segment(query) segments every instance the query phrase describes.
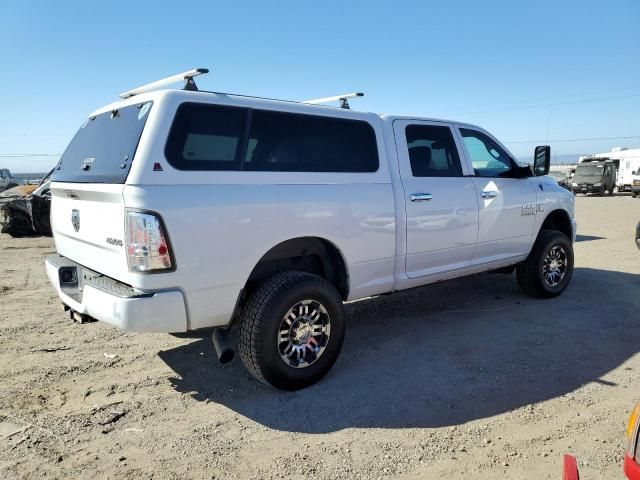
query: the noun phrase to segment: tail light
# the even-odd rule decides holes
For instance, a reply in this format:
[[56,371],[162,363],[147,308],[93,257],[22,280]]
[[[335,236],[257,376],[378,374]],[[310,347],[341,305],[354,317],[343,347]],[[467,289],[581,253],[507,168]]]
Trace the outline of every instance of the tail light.
[[143,273],[173,270],[175,264],[173,260],[168,240],[161,221],[157,215],[150,213],[126,210],[126,246],[128,266],[130,271]]

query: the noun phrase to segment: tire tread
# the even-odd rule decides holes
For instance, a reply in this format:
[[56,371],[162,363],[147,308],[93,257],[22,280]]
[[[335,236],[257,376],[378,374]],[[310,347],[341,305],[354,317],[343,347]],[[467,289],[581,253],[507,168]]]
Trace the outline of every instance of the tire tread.
[[535,297],[542,298],[549,298],[559,295],[562,291],[555,293],[548,292],[542,286],[540,277],[538,273],[539,262],[539,258],[543,250],[548,239],[553,236],[558,235],[566,236],[561,232],[554,230],[542,230],[542,231],[528,257],[516,267],[516,273],[518,284],[525,294]]
[[260,343],[264,326],[265,313],[271,310],[279,292],[285,291],[310,279],[326,283],[327,290],[334,295],[336,302],[341,304],[342,300],[333,285],[321,277],[304,272],[294,271],[288,271],[276,275],[262,282],[244,306],[239,330],[238,341],[239,354],[243,363],[249,372],[259,381],[267,385],[272,385],[266,378],[261,367],[262,359]]

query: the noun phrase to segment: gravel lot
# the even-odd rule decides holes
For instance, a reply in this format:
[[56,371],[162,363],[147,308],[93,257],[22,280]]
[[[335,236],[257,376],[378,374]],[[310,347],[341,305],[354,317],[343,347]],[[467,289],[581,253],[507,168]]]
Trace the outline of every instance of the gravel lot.
[[181,336],[123,333],[100,323],[74,325],[62,311],[41,265],[45,255],[55,250],[51,238],[14,239],[0,234],[0,478],[182,479],[187,478],[475,478],[560,478],[562,453],[576,454],[583,479],[621,478],[625,419],[640,395],[638,380],[640,362],[640,253],[633,244],[633,230],[640,217],[640,200],[619,196],[611,198],[577,197],[578,241],[575,246],[576,268],[571,286],[560,298],[543,301],[521,295],[513,275],[483,274],[348,306],[348,329],[342,356],[327,378],[307,390],[287,394],[256,384],[237,359],[227,366],[218,365],[207,333]]

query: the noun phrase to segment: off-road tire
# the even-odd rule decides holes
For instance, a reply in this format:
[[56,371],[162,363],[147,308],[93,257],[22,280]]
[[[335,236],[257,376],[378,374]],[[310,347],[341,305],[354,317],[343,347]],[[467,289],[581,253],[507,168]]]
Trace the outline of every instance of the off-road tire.
[[[344,312],[342,300],[335,287],[323,278],[316,275],[293,271],[278,274],[262,282],[250,297],[241,314],[238,343],[240,357],[244,365],[255,378],[264,383],[283,390],[296,390],[304,388],[316,382],[326,375],[336,361],[342,346],[345,331]],[[296,303],[308,299],[318,301],[324,306],[330,319],[330,335],[325,349],[315,362],[303,368],[294,368],[284,362],[278,349],[278,335],[282,320],[287,313]]]
[[[528,295],[540,298],[551,298],[560,295],[566,288],[571,280],[574,264],[573,246],[570,240],[564,233],[553,230],[543,230],[540,234],[531,252],[526,260],[517,265],[516,270],[517,281],[523,292]],[[545,281],[543,271],[543,266],[545,258],[550,250],[557,245],[563,248],[566,253],[566,271],[561,281],[555,286],[551,286]]]

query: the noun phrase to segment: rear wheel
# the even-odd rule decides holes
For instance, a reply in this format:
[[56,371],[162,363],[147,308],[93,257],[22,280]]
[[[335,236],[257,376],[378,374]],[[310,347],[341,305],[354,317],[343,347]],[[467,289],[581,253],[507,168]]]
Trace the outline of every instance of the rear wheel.
[[520,286],[525,293],[532,296],[543,298],[550,298],[561,294],[568,285],[572,276],[574,263],[573,250],[571,242],[564,233],[552,230],[543,230],[540,235],[527,259],[517,266],[517,279]]
[[638,193],[636,192],[632,192],[632,198],[636,198],[638,195]]
[[239,353],[244,364],[251,374],[262,382],[283,390],[297,390],[317,382],[331,369],[341,350],[345,329],[342,299],[334,287],[326,280],[318,276],[301,272],[284,272],[264,281],[253,294],[243,310],[239,335]]

